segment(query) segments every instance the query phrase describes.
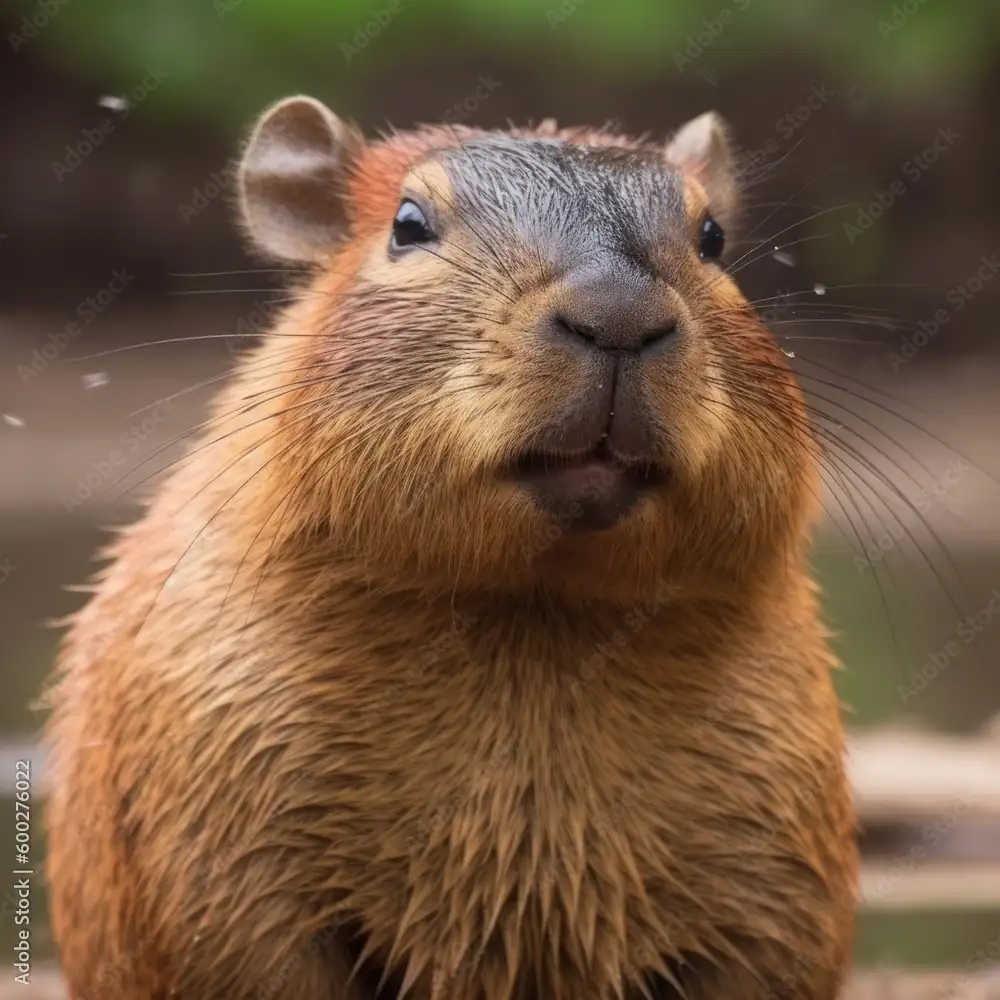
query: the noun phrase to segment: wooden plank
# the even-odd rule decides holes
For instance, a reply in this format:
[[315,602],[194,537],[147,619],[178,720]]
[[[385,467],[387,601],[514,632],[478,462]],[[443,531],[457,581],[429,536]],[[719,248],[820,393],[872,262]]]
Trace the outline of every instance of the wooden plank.
[[870,861],[863,864],[861,878],[861,904],[864,909],[908,911],[924,909],[945,910],[958,909],[962,910],[981,909],[1000,912],[1000,856],[995,863],[952,863],[945,861],[923,862],[911,853],[884,861]]
[[848,767],[859,815],[864,822],[908,822],[935,821],[956,824],[964,817],[1000,817],[1000,738],[965,739],[906,732],[881,732],[874,734],[855,734],[848,743]]
[[845,992],[842,1000],[1000,1000],[1000,968],[990,970],[974,969],[937,973],[900,972],[891,970],[872,972],[858,972]]

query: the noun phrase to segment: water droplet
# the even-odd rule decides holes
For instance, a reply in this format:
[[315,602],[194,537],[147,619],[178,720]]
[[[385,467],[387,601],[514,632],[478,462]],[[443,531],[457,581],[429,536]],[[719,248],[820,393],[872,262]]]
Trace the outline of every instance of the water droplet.
[[114,95],[105,95],[100,98],[97,103],[100,106],[119,113],[123,112],[129,108],[129,101],[125,97]]
[[87,389],[94,389],[106,385],[110,380],[107,372],[97,372],[95,373],[89,373],[82,376],[83,385]]
[[816,283],[814,286],[814,291],[817,296],[824,296],[826,293],[826,286],[821,283]]
[[18,428],[25,428],[25,421],[21,418],[14,415],[6,413],[2,415],[4,422],[13,427]]
[[784,348],[782,348],[783,353],[790,358],[795,358],[795,352]]
[[794,267],[796,264],[796,260],[794,256],[786,251],[782,250],[777,246],[775,246],[772,256],[777,262],[789,267]]

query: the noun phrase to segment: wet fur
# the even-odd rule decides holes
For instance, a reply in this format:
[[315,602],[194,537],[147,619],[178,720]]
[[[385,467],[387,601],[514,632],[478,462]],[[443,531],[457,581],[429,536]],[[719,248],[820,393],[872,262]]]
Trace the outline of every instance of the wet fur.
[[[470,130],[430,128],[368,145],[351,170],[349,235],[261,344],[245,356],[191,453],[163,482],[144,517],[115,540],[92,599],[71,624],[53,697],[49,867],[54,930],[72,997],[123,1000],[371,997],[384,972],[387,994],[446,1000],[536,1000],[655,996],[713,1000],[834,1000],[845,973],[852,930],[856,857],[829,652],[805,558],[818,485],[800,397],[775,346],[726,277],[706,280],[696,261],[669,247],[664,259],[691,323],[686,350],[654,390],[658,448],[671,462],[672,482],[606,537],[555,528],[516,491],[498,492],[495,475],[579,387],[576,374],[523,337],[546,292],[544,266],[513,251],[490,269],[499,236],[468,236],[404,287],[387,286],[371,267],[413,163],[475,136]],[[536,134],[652,155],[654,148],[614,134],[543,126]]]

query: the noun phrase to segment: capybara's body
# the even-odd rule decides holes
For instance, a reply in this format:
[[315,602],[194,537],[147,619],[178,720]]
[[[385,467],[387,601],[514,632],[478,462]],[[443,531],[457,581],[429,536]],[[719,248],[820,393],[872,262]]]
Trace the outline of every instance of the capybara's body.
[[[515,241],[458,211],[496,163],[517,173],[522,136],[463,153],[478,133],[431,131],[365,147],[334,118],[317,123],[310,104],[255,135],[267,156],[244,167],[245,213],[257,241],[296,260],[328,235],[287,229],[301,205],[302,153],[328,125],[350,150],[343,235],[271,335],[246,355],[189,455],[166,476],[143,519],[119,535],[92,599],[71,625],[54,694],[49,873],[55,934],[73,1000],[317,1000],[409,996],[422,1000],[605,1000],[648,996],[697,1000],[834,1000],[846,969],[852,929],[856,857],[830,657],[803,559],[817,486],[801,401],[777,351],[721,270],[668,244],[641,322],[677,340],[644,354],[654,337],[600,342],[612,324],[590,300],[585,346],[536,337],[549,308],[547,258],[509,251],[532,238],[520,219]],[[400,191],[416,168],[428,197],[450,208],[480,243],[453,224],[425,256],[403,252],[412,234],[422,246],[433,221],[394,223],[391,259],[379,257]],[[630,163],[600,156],[652,153],[603,133],[561,133],[543,125],[539,156],[581,145],[585,159],[563,174],[585,191],[591,163],[605,185]],[[683,159],[663,173],[671,211],[700,213],[705,194]],[[613,413],[582,473],[572,465],[590,426],[589,397],[609,379]],[[287,145],[299,187],[288,216],[271,209]],[[621,184],[641,207],[653,181],[642,159]],[[595,241],[597,261],[613,239]]]

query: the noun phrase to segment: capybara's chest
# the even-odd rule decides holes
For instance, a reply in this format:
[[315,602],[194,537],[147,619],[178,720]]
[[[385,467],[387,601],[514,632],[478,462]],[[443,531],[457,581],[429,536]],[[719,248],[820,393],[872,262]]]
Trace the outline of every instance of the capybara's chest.
[[430,694],[391,681],[373,689],[350,709],[331,692],[322,733],[323,748],[310,755],[308,773],[299,773],[301,793],[319,808],[309,811],[317,882],[333,910],[363,927],[373,954],[389,957],[422,955],[459,992],[483,976],[504,976],[506,968],[533,969],[544,979],[600,966],[610,985],[627,971],[655,970],[666,958],[713,948],[722,927],[762,931],[774,894],[805,897],[822,883],[804,829],[822,809],[823,783],[794,749],[792,732],[754,726],[751,716],[722,719],[718,692],[706,687],[666,695],[649,685],[620,696],[597,671],[588,676],[552,674],[530,686],[452,678],[453,689]]

